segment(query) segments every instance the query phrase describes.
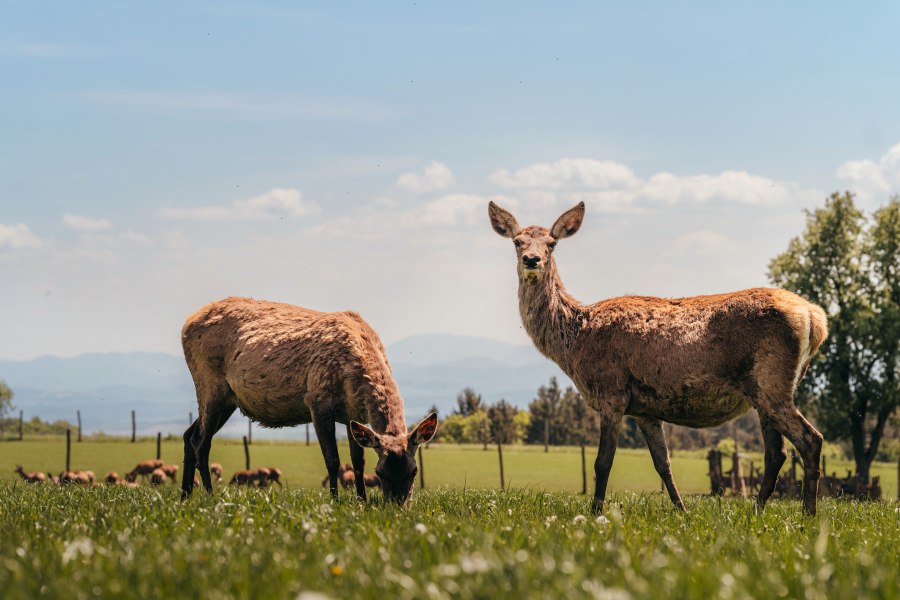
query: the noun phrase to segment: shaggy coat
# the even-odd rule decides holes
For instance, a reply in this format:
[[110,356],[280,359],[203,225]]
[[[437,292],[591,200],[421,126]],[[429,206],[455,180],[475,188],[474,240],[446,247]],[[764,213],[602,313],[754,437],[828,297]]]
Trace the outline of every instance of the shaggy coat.
[[[352,464],[360,475],[356,493],[365,499],[362,471],[364,463],[363,445],[375,448],[379,455],[379,467],[391,471],[391,485],[385,492],[403,502],[409,494],[415,474],[415,447],[433,436],[437,415],[432,415],[411,432],[407,431],[404,408],[378,334],[355,312],[326,313],[287,304],[240,298],[230,298],[206,305],[188,318],[181,333],[185,356],[196,387],[200,417],[185,433],[185,465],[182,486],[184,496],[191,494],[194,470],[198,467],[206,490],[211,490],[208,461],[211,439],[236,409],[266,427],[283,427],[313,422],[328,469],[332,494],[336,496],[339,461],[335,436],[335,423],[348,424]],[[370,429],[358,422],[370,422]]]
[[519,306],[523,324],[538,350],[558,364],[601,417],[601,441],[595,468],[597,479],[594,508],[601,511],[622,415],[634,416],[648,443],[653,459],[675,505],[684,508],[672,478],[661,421],[692,427],[717,426],[753,408],[758,411],[765,437],[766,455],[763,489],[759,499],[763,504],[774,488],[777,472],[784,460],[783,435],[788,437],[803,455],[806,478],[805,508],[814,514],[821,435],[798,413],[792,397],[811,357],[828,334],[825,311],[795,294],[781,289],[759,288],[724,294],[674,299],[636,296],[614,298],[587,305],[577,302],[563,287],[553,255],[557,241],[578,232],[584,213],[583,203],[563,214],[551,229],[534,226],[520,228],[510,213],[490,202],[489,215],[496,232],[515,241],[519,282]]

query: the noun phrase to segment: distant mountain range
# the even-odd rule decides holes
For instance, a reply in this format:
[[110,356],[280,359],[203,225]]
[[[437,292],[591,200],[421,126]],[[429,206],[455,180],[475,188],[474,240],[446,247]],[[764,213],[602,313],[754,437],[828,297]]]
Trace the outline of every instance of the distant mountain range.
[[[128,353],[85,354],[70,358],[45,357],[24,361],[0,360],[0,377],[15,391],[14,404],[28,417],[37,415],[46,420],[65,419],[75,424],[77,410],[81,411],[84,431],[123,434],[131,431],[130,410],[136,410],[139,435],[150,435],[158,431],[180,433],[188,425],[188,412],[196,415],[197,409],[192,380],[182,357],[161,353],[136,352]],[[479,337],[438,334],[412,336],[386,347],[411,422],[418,419],[434,404],[445,415],[455,406],[456,395],[465,387],[472,387],[491,403],[503,398],[518,406],[526,406],[534,396],[537,388],[555,376],[565,385],[571,384],[555,364],[541,356],[533,347],[510,344]],[[304,434],[301,428],[270,430],[254,428],[254,436],[275,438],[297,438]],[[236,413],[222,432],[226,435],[242,435],[246,430],[246,420]]]

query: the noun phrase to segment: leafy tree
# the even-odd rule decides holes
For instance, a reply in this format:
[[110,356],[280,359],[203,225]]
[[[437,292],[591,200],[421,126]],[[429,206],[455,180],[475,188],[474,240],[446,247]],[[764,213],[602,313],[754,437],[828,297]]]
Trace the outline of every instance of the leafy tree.
[[561,435],[560,443],[567,445],[578,446],[582,445],[593,446],[599,444],[599,431],[600,425],[599,414],[585,403],[580,393],[571,387],[567,387],[561,398],[558,420],[563,429]]
[[7,386],[4,380],[0,380],[0,440],[3,436],[3,424],[13,409],[12,399],[14,395],[12,390]]
[[476,393],[471,387],[466,387],[457,395],[457,408],[453,410],[453,414],[458,414],[464,416],[470,415],[478,411],[486,409],[481,395]]
[[490,407],[487,413],[490,424],[491,435],[495,441],[501,444],[511,444],[518,441],[516,418],[519,412],[517,408],[508,403],[505,399],[501,399],[500,401]]
[[896,198],[874,213],[872,225],[866,230],[867,218],[855,205],[852,193],[832,193],[823,207],[807,213],[806,231],[790,242],[787,251],[774,258],[769,265],[769,276],[774,283],[798,293],[823,307],[829,315],[829,336],[814,359],[798,393],[798,403],[809,405],[827,438],[850,441],[858,475],[868,481],[871,462],[877,453],[886,425],[899,406],[900,308],[900,201]]
[[463,441],[467,443],[481,443],[487,450],[487,445],[491,440],[491,431],[487,413],[483,410],[479,410],[463,418]]
[[559,418],[560,408],[562,400],[562,392],[555,377],[552,377],[549,386],[540,386],[537,393],[537,397],[529,405],[529,411],[531,415],[526,442],[533,444],[542,444],[546,442],[550,445],[559,445],[563,443],[564,433],[564,428]]
[[463,443],[463,429],[465,417],[458,414],[451,414],[442,421],[438,430],[438,434],[440,441],[451,443]]

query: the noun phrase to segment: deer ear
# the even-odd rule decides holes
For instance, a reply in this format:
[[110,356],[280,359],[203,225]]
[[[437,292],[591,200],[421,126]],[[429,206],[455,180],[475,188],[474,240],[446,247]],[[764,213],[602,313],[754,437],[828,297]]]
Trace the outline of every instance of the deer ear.
[[574,234],[580,229],[585,213],[585,205],[583,201],[577,205],[564,213],[559,217],[551,228],[550,235],[556,239],[562,239],[570,236]]
[[493,201],[489,201],[488,211],[491,224],[496,233],[504,237],[512,238],[516,236],[520,230],[518,223],[511,213],[497,205]]
[[412,445],[420,445],[428,442],[432,439],[436,432],[438,421],[437,413],[431,413],[417,425],[409,435],[409,440]]
[[370,428],[356,421],[350,421],[350,430],[353,437],[360,446],[376,449],[381,448],[380,436]]

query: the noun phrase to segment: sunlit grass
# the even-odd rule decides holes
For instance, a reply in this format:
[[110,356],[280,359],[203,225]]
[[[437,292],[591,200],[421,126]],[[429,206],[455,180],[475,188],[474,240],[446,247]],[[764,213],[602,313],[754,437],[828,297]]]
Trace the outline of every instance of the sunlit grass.
[[527,491],[428,490],[415,494],[407,510],[375,501],[362,505],[346,494],[334,503],[321,491],[222,489],[213,495],[199,494],[183,505],[173,487],[129,489],[38,486],[0,483],[0,598],[70,597],[293,597],[307,589],[342,598],[542,597],[547,598],[706,598],[896,598],[900,596],[900,510],[895,503],[857,503],[823,500],[817,518],[805,517],[797,501],[776,501],[759,513],[749,501],[688,497],[688,515],[677,514],[658,494],[614,495],[603,518],[597,520],[588,511],[588,498],[574,494]]

